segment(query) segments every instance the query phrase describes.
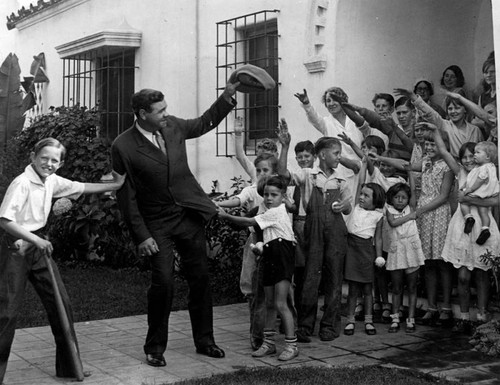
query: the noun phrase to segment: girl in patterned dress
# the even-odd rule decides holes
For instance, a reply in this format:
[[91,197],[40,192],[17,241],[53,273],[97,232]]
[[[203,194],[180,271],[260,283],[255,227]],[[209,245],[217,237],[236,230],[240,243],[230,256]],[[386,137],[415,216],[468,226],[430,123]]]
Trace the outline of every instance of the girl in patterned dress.
[[417,299],[417,281],[419,268],[424,264],[425,258],[422,249],[416,222],[416,212],[410,207],[411,189],[407,183],[397,183],[387,191],[386,219],[389,225],[388,230],[390,248],[388,254],[386,268],[391,273],[392,287],[392,298],[393,314],[391,314],[392,322],[388,332],[393,333],[399,331],[400,325],[400,308],[402,300],[404,276],[406,278],[409,295],[409,315],[406,321],[406,333],[415,332],[415,314]]
[[[441,256],[450,218],[450,210],[448,199],[453,183],[454,178],[453,173],[438,152],[431,132],[425,132],[425,155],[422,161],[411,164],[405,161],[382,157],[378,157],[378,160],[392,164],[396,167],[412,171],[422,171],[422,179],[421,194],[418,201],[416,213],[418,226],[422,247],[425,257],[425,280],[428,304],[427,312],[419,321],[423,325],[434,324],[445,326],[451,326],[453,321],[451,308],[452,266],[444,261]],[[437,308],[437,295],[438,275],[443,294],[443,304],[440,315]]]
[[[497,201],[489,206],[490,226],[491,235],[483,245],[477,244],[476,239],[480,231],[479,225],[474,227],[469,235],[463,232],[465,220],[461,210],[457,210],[451,218],[442,254],[443,259],[453,265],[458,271],[458,294],[460,309],[460,318],[456,320],[452,331],[460,333],[472,333],[472,328],[470,313],[470,283],[473,276],[475,280],[477,292],[477,322],[488,322],[487,306],[490,282],[489,275],[490,265],[479,258],[489,250],[500,250],[500,232],[492,214],[492,206],[497,205]],[[447,150],[437,129],[434,133],[436,143],[442,156],[456,176],[460,189],[466,182],[467,176],[475,167],[474,157],[475,143],[469,142],[464,144],[459,151],[459,162]],[[479,215],[476,202],[471,207],[471,214],[479,221]],[[435,128],[431,124],[428,128]]]

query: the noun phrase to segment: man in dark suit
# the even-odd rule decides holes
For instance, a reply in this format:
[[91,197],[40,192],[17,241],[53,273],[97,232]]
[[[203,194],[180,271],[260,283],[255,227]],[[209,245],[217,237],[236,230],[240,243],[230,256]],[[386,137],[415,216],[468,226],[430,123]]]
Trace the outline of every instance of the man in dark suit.
[[188,166],[185,141],[192,138],[196,138],[215,128],[234,107],[236,101],[232,98],[239,83],[228,83],[223,93],[200,118],[185,120],[169,115],[164,97],[160,91],[145,88],[132,96],[132,105],[136,118],[134,125],[117,137],[112,146],[113,167],[119,174],[127,173],[126,181],[117,194],[118,203],[138,249],[139,256],[149,256],[152,267],[152,281],[148,293],[148,331],[144,347],[147,363],[152,366],[166,366],[164,355],[168,338],[168,324],[173,296],[174,245],[180,256],[182,268],[189,285],[188,305],[194,341],[197,353],[216,358],[225,357],[224,351],[215,344],[213,333],[212,299],[208,273],[206,249],[205,224],[216,212],[216,207],[196,181]]

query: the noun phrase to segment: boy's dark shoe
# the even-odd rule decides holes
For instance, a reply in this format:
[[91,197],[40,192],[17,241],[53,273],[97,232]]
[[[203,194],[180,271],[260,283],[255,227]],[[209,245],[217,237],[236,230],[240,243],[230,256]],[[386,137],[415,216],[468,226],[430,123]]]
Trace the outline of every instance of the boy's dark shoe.
[[263,342],[263,338],[255,337],[251,336],[250,339],[252,350],[255,351],[259,349]]
[[310,343],[311,341],[310,334],[303,329],[298,329],[296,332],[297,340],[298,342],[305,343]]
[[153,353],[151,354],[146,354],[146,361],[148,365],[155,367],[161,367],[166,366],[166,362],[164,357],[163,354],[159,353]]
[[321,341],[331,341],[338,337],[333,331],[325,329],[323,329],[319,331],[319,337]]
[[480,234],[476,241],[477,244],[479,245],[483,245],[489,238],[491,234],[489,230],[490,229],[483,229]]
[[469,234],[472,230],[473,227],[475,223],[475,219],[472,217],[468,217],[465,221],[464,232],[465,234]]

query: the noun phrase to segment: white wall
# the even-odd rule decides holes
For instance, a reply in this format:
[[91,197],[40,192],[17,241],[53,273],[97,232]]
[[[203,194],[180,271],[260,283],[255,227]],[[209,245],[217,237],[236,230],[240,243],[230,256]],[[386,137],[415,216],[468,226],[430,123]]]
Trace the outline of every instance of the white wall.
[[[332,84],[343,87],[354,103],[369,106],[374,92],[391,92],[394,87],[412,87],[416,79],[423,76],[430,78],[438,85],[443,69],[453,63],[464,69],[467,85],[473,89],[481,77],[480,66],[493,47],[491,7],[490,0],[233,0],[200,0],[178,1],[152,0],[89,0],[73,9],[23,30],[6,31],[5,24],[0,25],[0,54],[3,59],[10,50],[18,55],[24,75],[28,74],[33,55],[45,51],[50,82],[47,88],[47,105],[60,105],[62,101],[62,63],[54,47],[103,30],[117,28],[124,17],[131,27],[142,32],[142,44],[137,54],[136,88],[157,88],[165,93],[170,113],[186,118],[198,116],[216,99],[216,22],[267,9],[279,9],[278,19],[280,67],[280,115],[287,119],[294,142],[307,139],[315,140],[320,136],[308,123],[298,101],[292,94],[305,88],[321,114],[328,113],[320,104],[321,93]],[[224,191],[230,184],[230,178],[244,172],[233,158],[216,157],[215,133],[211,133],[188,144],[190,163],[205,190],[209,191],[212,181],[218,179]],[[326,6],[323,54],[327,60],[327,71],[310,75],[303,64],[312,54],[312,41],[315,37],[314,22],[318,5]],[[30,0],[1,0],[0,5],[0,21],[15,10]],[[295,163],[291,154],[291,165]]]

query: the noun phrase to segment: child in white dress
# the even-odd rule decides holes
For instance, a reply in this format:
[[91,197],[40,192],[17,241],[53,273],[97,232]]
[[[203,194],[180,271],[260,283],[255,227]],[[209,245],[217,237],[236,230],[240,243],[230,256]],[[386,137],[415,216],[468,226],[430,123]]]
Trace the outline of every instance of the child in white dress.
[[409,295],[409,315],[406,321],[406,332],[410,333],[415,331],[415,314],[417,299],[417,285],[418,271],[421,266],[425,264],[425,257],[423,253],[416,222],[416,212],[411,210],[409,203],[411,198],[411,187],[405,183],[398,183],[387,190],[386,218],[389,225],[388,232],[390,243],[390,248],[388,254],[386,268],[390,272],[393,286],[392,298],[393,310],[393,314],[391,314],[392,322],[388,332],[393,333],[399,331],[400,325],[400,314],[399,309],[402,304],[403,284],[405,276],[406,278]]
[[[479,198],[489,198],[499,194],[497,171],[494,163],[497,157],[497,148],[495,143],[482,141],[475,146],[474,157],[477,167],[471,170],[467,176],[467,181],[463,190],[464,194]],[[478,211],[481,222],[481,232],[476,241],[477,244],[482,245],[487,241],[491,234],[489,229],[490,225],[489,208],[485,207],[478,207]],[[475,220],[471,213],[470,205],[462,203],[461,210],[465,220],[464,233],[469,234],[475,224]]]

